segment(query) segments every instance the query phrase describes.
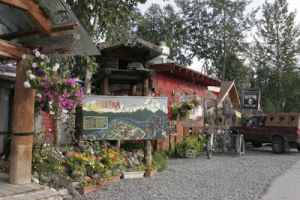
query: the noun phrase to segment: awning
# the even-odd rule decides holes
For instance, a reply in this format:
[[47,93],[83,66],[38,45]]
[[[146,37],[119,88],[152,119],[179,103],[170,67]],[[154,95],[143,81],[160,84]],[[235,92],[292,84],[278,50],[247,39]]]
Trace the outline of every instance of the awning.
[[0,46],[2,41],[8,41],[14,44],[18,44],[30,49],[38,48],[47,53],[58,53],[68,55],[98,55],[99,51],[95,46],[89,36],[67,4],[62,0],[39,0],[38,4],[33,0],[16,1],[6,0],[0,0]]

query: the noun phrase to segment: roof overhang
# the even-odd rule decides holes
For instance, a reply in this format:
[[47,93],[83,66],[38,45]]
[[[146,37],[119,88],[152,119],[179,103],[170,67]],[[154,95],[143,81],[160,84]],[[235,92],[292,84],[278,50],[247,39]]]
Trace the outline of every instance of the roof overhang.
[[5,57],[13,59],[17,59],[21,58],[23,54],[26,54],[30,52],[30,50],[19,45],[14,43],[3,40],[0,39],[0,57]]
[[[43,53],[50,54],[60,53],[66,55],[99,55],[99,51],[93,43],[91,39],[74,14],[64,0],[38,0],[0,0],[0,37],[1,41],[0,52],[0,56],[16,59],[20,59],[20,51],[23,51],[25,48],[30,49],[40,49]],[[4,40],[10,44],[10,48],[8,51],[3,48]]]
[[119,57],[120,59],[137,61],[144,62],[148,61],[162,54],[162,49],[158,46],[150,42],[149,42],[137,37],[133,37],[128,40],[128,41],[115,44],[111,45],[109,45],[105,43],[100,43],[98,46],[101,51],[101,56]]
[[220,86],[221,82],[220,81],[209,77],[199,72],[186,67],[181,66],[175,63],[165,63],[161,64],[157,64],[149,65],[149,68],[152,69],[157,72],[164,72],[181,79],[183,79],[190,82],[194,82],[195,83],[206,87],[209,86]]
[[221,89],[217,99],[218,105],[219,106],[221,106],[227,96],[229,96],[231,100],[232,104],[233,105],[235,109],[240,109],[241,104],[240,101],[239,95],[234,81],[223,81],[221,84]]

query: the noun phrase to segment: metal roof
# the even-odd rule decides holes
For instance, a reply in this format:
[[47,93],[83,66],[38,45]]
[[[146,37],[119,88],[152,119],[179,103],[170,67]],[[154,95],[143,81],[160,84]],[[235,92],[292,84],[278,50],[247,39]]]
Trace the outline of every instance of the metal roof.
[[159,72],[164,72],[174,76],[180,79],[186,80],[187,81],[192,82],[205,86],[220,86],[221,84],[221,82],[220,81],[209,77],[199,72],[180,65],[175,63],[164,63],[160,64],[150,64],[148,67],[153,70]]
[[[62,49],[68,49],[69,51],[63,53],[69,55],[99,55],[99,51],[93,43],[88,34],[82,26],[77,18],[66,3],[62,0],[39,0],[40,9],[44,12],[45,16],[51,21],[52,29],[61,26],[73,24],[78,26],[74,26],[74,30],[65,31],[63,34],[56,34],[50,35],[44,34],[40,34],[41,29],[39,26],[26,11],[0,3],[0,39],[8,40],[10,39],[27,47],[32,48],[40,48],[42,49],[46,47],[48,51],[52,53],[58,51],[60,54]],[[31,35],[30,34],[21,36],[16,36],[16,38],[8,38],[9,35],[20,33],[31,33],[36,33]]]
[[128,60],[128,59],[132,59],[134,61],[140,61],[145,62],[150,60],[162,54],[162,51],[160,47],[152,43],[135,36],[129,38],[126,42],[123,42],[111,45],[106,43],[100,43],[97,45],[100,50],[103,57],[107,56],[112,57],[119,57]]
[[27,32],[35,30],[39,28],[31,18],[23,11],[19,9],[0,3],[0,34],[2,35],[11,33],[22,32]]
[[10,80],[14,80],[16,76],[16,64],[14,63],[6,63],[4,64],[0,63],[0,79]]

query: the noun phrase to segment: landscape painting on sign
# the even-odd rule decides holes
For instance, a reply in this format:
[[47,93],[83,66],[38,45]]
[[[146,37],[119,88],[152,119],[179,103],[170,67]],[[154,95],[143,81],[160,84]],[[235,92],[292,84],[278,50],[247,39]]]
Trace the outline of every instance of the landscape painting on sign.
[[83,139],[90,140],[151,140],[167,137],[168,120],[167,115],[167,97],[125,96],[89,96],[84,99],[83,106]]

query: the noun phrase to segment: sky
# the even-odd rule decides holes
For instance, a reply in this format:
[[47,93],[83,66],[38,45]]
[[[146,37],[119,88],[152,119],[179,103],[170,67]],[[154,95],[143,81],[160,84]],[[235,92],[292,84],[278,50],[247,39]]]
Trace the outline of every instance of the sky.
[[[167,3],[175,5],[174,0],[147,0],[147,3],[139,5],[139,7],[143,13],[151,4],[156,3],[157,3],[163,6],[164,5],[169,4]],[[296,11],[297,12],[297,16],[296,18],[298,23],[300,24],[300,0],[288,0],[290,10],[292,11]],[[250,4],[248,9],[251,10],[260,6],[266,1],[264,0],[252,0],[252,3]],[[196,70],[202,70],[200,69],[199,69],[200,63],[196,58],[195,60],[194,58],[193,63],[193,64],[189,67]],[[269,0],[267,1],[271,1],[273,0]]]

